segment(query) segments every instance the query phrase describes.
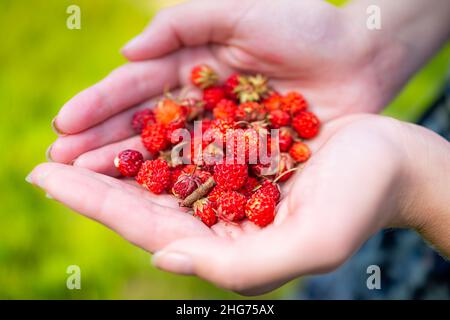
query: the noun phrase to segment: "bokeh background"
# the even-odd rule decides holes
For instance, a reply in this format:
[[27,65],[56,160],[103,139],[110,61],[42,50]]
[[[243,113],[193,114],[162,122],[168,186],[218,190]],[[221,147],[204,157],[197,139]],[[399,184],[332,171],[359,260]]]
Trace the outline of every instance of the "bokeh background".
[[[101,225],[71,212],[56,202],[46,199],[42,192],[25,183],[24,178],[37,163],[45,161],[45,151],[55,138],[50,126],[51,120],[65,101],[84,88],[99,80],[115,67],[126,62],[118,51],[128,39],[140,32],[159,8],[180,1],[132,0],[22,0],[0,0],[0,7],[0,116],[0,299],[131,299],[202,298],[206,299],[239,298],[239,296],[219,289],[196,278],[172,275],[157,270],[150,265],[150,255],[131,245]],[[442,86],[447,71],[450,46],[446,47],[411,82],[387,110],[387,114],[403,120],[413,121],[420,116]],[[66,267],[74,264],[80,266],[82,275],[82,289],[70,291],[66,287]],[[66,29],[66,9],[71,3],[81,7],[82,30]],[[289,298],[298,285],[294,282],[262,298]]]

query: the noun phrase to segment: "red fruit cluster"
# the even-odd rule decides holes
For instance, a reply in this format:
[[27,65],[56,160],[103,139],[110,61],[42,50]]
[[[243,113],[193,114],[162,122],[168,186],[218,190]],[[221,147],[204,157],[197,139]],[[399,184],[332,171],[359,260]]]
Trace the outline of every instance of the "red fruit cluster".
[[[193,68],[190,77],[191,83],[203,92],[202,99],[176,98],[168,94],[152,108],[138,111],[131,120],[131,125],[135,132],[140,134],[143,146],[148,150],[152,160],[144,161],[143,155],[137,151],[125,150],[118,155],[114,162],[119,172],[125,177],[135,177],[136,181],[154,194],[169,193],[179,199],[181,206],[192,208],[192,214],[210,228],[217,223],[238,223],[246,219],[261,227],[269,225],[275,218],[277,205],[281,198],[280,183],[286,181],[293,175],[297,165],[310,159],[311,151],[304,141],[316,136],[320,129],[320,121],[308,108],[308,104],[303,95],[294,91],[282,94],[271,88],[268,79],[261,75],[251,75],[233,74],[220,84],[218,74],[210,66],[203,64]],[[182,150],[182,159],[191,163],[177,163],[171,156]],[[195,135],[195,120],[201,120],[201,138]],[[263,153],[273,162],[264,162]],[[185,142],[186,136],[192,140]]]

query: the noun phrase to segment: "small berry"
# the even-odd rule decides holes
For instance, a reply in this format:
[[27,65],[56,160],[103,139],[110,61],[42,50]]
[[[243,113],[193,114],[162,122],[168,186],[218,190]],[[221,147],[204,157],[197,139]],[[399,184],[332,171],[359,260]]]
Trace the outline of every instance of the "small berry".
[[307,161],[310,157],[311,156],[311,152],[309,148],[305,143],[298,141],[293,144],[289,151],[289,153],[294,160],[298,162],[303,162]]
[[259,186],[259,180],[253,177],[248,177],[248,178],[245,184],[238,192],[242,194],[248,198],[254,193],[255,189]]
[[230,222],[236,222],[242,220],[245,216],[245,206],[247,201],[246,197],[238,192],[234,191],[225,191],[217,201],[217,211],[219,218],[225,221]]
[[166,140],[171,142],[173,144],[177,144],[182,141],[182,137],[183,136],[179,135],[173,133],[178,129],[185,128],[186,126],[186,120],[183,116],[169,123],[166,127]]
[[209,110],[209,111],[213,110],[220,101],[225,98],[225,93],[223,88],[218,86],[214,86],[212,87],[206,88],[203,92],[203,100],[205,104],[204,106],[205,110]]
[[229,119],[214,119],[210,124],[208,129],[204,132],[203,137],[205,143],[210,143],[214,141],[218,142],[222,142],[222,145],[225,141],[227,131],[235,128],[235,122]]
[[145,127],[150,123],[152,124],[156,122],[155,115],[153,110],[147,108],[137,112],[133,115],[132,122],[132,127],[135,132],[139,134],[140,134]]
[[261,187],[255,191],[255,193],[261,194],[270,198],[271,198],[277,203],[279,202],[281,195],[280,189],[278,184],[266,179],[261,185]]
[[184,165],[177,165],[177,166],[170,168],[170,182],[167,188],[168,193],[169,192],[172,192],[172,189],[179,176],[183,173],[183,169]]
[[167,99],[167,98],[160,101],[155,108],[154,113],[155,111],[155,117],[157,122],[166,126],[172,122],[176,121],[180,118],[185,118],[186,114],[186,110],[180,105],[172,99]]
[[261,227],[264,227],[273,222],[275,215],[275,211],[276,203],[272,198],[265,196],[261,193],[255,193],[247,202],[245,208],[245,213],[248,219],[255,224]]
[[319,133],[320,123],[319,119],[311,112],[305,111],[301,111],[294,117],[292,121],[292,125],[295,130],[301,138],[308,139],[315,137]]
[[270,121],[270,126],[273,128],[278,128],[289,125],[291,120],[289,113],[285,111],[281,110],[274,110],[270,112],[268,116],[268,120]]
[[270,112],[270,111],[277,110],[281,109],[282,103],[283,105],[282,99],[283,99],[281,95],[278,93],[275,92],[273,93],[263,101],[264,107],[265,105],[266,110]]
[[213,111],[213,114],[216,119],[226,119],[235,120],[237,110],[237,106],[234,102],[234,101],[226,99],[222,99],[216,106]]
[[123,176],[128,177],[133,177],[137,175],[144,161],[143,155],[139,151],[131,150],[126,150],[119,153],[117,157],[115,158],[114,163],[116,167]]
[[194,85],[201,89],[204,89],[213,86],[217,82],[218,78],[218,77],[215,71],[209,66],[205,64],[200,65],[196,66],[192,69],[191,76],[191,80]]
[[237,100],[238,98],[235,92],[236,88],[239,84],[240,80],[239,81],[240,75],[236,73],[232,75],[225,81],[225,82],[223,86],[224,88],[225,94],[227,98],[233,100]]
[[297,92],[289,92],[282,98],[282,102],[281,109],[288,112],[293,116],[297,115],[298,113],[302,111],[306,111],[306,110],[308,106],[307,102],[303,96]]
[[172,193],[178,198],[180,199],[184,199],[195,191],[202,183],[201,179],[194,173],[193,174],[189,173],[181,173],[179,176],[172,189]]
[[200,218],[203,223],[209,227],[211,227],[215,224],[216,224],[218,219],[217,218],[216,211],[213,205],[208,199],[204,198],[202,198],[193,203],[193,208],[194,212],[193,214],[194,216]]
[[218,199],[222,196],[225,191],[226,193],[226,190],[221,187],[216,185],[210,192],[208,195],[208,200],[214,203],[217,203]]
[[167,130],[163,125],[159,124],[151,124],[144,128],[141,134],[142,143],[149,152],[154,156],[159,152],[164,150],[170,146],[170,143],[167,139]]
[[228,164],[224,163],[222,164],[216,164],[214,171],[214,179],[218,185],[225,189],[230,190],[239,190],[245,183],[248,177],[248,166],[244,164]]
[[287,127],[281,127],[279,133],[279,147],[281,152],[288,152],[290,148],[293,143],[293,134],[291,129]]
[[171,178],[171,174],[169,166],[165,160],[159,159],[154,160],[148,160],[144,162],[137,176],[136,177],[136,181],[150,191],[156,194],[160,194],[167,189],[170,183]]
[[235,118],[239,121],[243,121],[250,122],[264,119],[266,115],[266,113],[265,109],[263,105],[256,102],[247,102],[239,105],[237,109]]

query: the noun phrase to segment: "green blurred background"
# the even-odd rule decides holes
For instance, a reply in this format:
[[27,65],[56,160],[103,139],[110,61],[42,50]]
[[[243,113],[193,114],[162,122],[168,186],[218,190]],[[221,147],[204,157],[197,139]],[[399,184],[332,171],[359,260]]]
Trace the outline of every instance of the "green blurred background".
[[[56,202],[46,199],[42,192],[25,183],[24,178],[36,163],[45,161],[45,151],[55,138],[49,123],[64,102],[81,90],[99,80],[115,67],[125,62],[118,50],[129,39],[141,31],[158,8],[172,1],[112,0],[49,0],[45,1],[29,0],[0,0],[0,28],[2,35],[0,50],[0,145],[3,149],[0,164],[0,298],[7,299],[130,299],[203,298],[207,299],[240,298],[234,294],[221,290],[196,278],[177,276],[162,272],[150,267],[150,255],[131,245],[101,225],[71,212]],[[450,47],[447,47],[414,79],[385,113],[411,122],[418,117],[440,89],[446,74]],[[82,275],[82,289],[70,291],[66,287],[66,267],[74,264],[80,266]],[[66,29],[66,9],[71,3],[81,7],[81,30]],[[263,297],[268,298],[287,298],[295,287],[293,283]]]

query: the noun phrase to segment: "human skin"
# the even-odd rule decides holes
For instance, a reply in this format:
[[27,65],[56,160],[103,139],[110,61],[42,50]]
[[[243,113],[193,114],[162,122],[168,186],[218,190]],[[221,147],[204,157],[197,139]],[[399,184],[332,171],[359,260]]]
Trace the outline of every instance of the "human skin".
[[[50,158],[57,163],[39,165],[31,174],[30,180],[47,191],[55,199],[117,231],[131,242],[151,252],[158,251],[153,262],[160,268],[174,272],[198,275],[222,287],[248,294],[266,292],[300,275],[325,272],[337,267],[377,230],[392,226],[414,228],[444,253],[449,255],[448,192],[449,155],[448,144],[427,130],[390,119],[371,116],[346,116],[359,112],[378,112],[392,99],[410,77],[448,39],[449,7],[445,0],[435,0],[432,7],[427,0],[378,1],[383,13],[383,30],[370,32],[365,25],[367,1],[358,1],[341,10],[321,1],[230,0],[226,1],[197,1],[161,11],[140,37],[123,49],[123,53],[131,62],[119,68],[100,82],[82,92],[66,103],[53,122],[61,135],[49,151]],[[238,228],[220,223],[211,230],[180,210],[174,199],[167,196],[155,196],[125,181],[107,177],[117,175],[112,159],[123,149],[132,148],[145,152],[138,137],[134,136],[129,124],[131,115],[140,108],[153,105],[167,84],[175,89],[188,84],[189,72],[194,65],[205,62],[217,69],[223,79],[234,71],[264,73],[274,79],[272,83],[278,91],[297,90],[305,94],[314,110],[325,123],[322,133],[311,145],[315,154],[304,170],[293,178],[293,183],[278,211],[275,225],[260,231],[248,221]]]
[[210,229],[197,219],[182,211],[173,197],[154,195],[127,180],[120,180],[77,167],[54,163],[41,164],[28,176],[28,181],[45,190],[51,197],[76,211],[113,229],[130,242],[150,252],[156,252],[152,260],[158,268],[175,273],[196,275],[221,287],[248,295],[260,294],[274,289],[288,281],[303,275],[328,272],[336,268],[352,255],[371,235],[384,228],[397,227],[414,229],[446,256],[450,255],[450,144],[434,133],[424,128],[381,116],[367,115],[354,115],[328,122],[311,145],[314,155],[307,163],[304,169],[293,177],[293,183],[284,191],[285,195],[279,206],[274,224],[262,229],[247,221],[238,226],[221,222]]

